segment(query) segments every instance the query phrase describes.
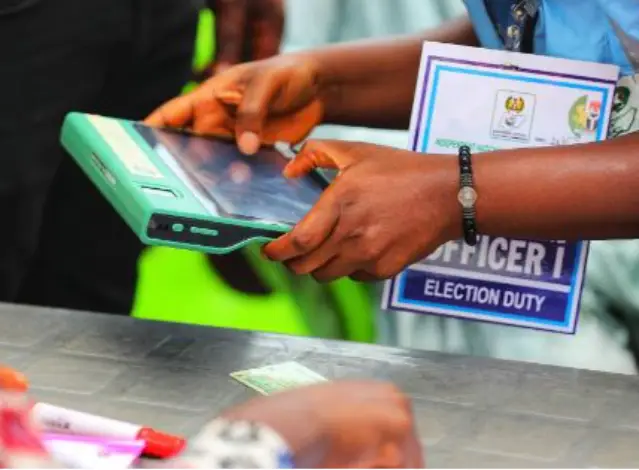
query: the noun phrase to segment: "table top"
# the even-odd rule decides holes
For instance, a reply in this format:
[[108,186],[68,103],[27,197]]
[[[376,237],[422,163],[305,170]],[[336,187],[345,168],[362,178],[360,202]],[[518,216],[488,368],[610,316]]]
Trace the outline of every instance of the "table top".
[[428,467],[451,468],[634,467],[639,461],[639,378],[521,363],[388,348],[350,343],[140,321],[125,317],[0,305],[0,363],[10,364],[28,374],[36,398],[50,403],[191,435],[222,409],[257,395],[228,376],[233,371],[294,360],[331,379],[372,378],[390,380],[412,396]]

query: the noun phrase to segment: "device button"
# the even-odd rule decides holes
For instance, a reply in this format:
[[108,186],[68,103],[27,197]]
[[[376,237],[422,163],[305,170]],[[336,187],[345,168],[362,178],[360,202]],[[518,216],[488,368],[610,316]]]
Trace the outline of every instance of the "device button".
[[198,227],[192,227],[191,226],[190,231],[192,234],[208,236],[214,237],[219,235],[219,231],[214,229],[209,229]]
[[172,228],[173,232],[177,232],[178,233],[183,232],[185,228],[183,224],[180,223],[176,223],[172,225]]

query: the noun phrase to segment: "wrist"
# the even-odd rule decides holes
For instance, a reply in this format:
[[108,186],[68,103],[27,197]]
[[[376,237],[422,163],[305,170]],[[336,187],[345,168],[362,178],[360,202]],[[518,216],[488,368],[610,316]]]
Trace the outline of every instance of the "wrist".
[[317,467],[318,461],[322,460],[326,447],[327,437],[324,431],[325,427],[322,423],[323,414],[308,406],[308,401],[313,397],[309,397],[300,405],[295,403],[288,405],[283,409],[281,405],[271,406],[265,406],[263,399],[259,399],[224,413],[222,418],[232,421],[250,421],[266,426],[279,435],[286,444],[295,467],[304,468]]
[[[462,208],[458,200],[458,195],[460,187],[459,165],[458,160],[456,155],[433,155],[432,157],[436,159],[435,165],[436,171],[433,171],[433,165],[429,164],[429,172],[435,180],[434,183],[438,199],[436,202],[439,207],[439,213],[441,217],[441,244],[445,243],[449,241],[461,239],[463,236],[463,217]],[[433,194],[433,190],[427,190],[430,196]]]
[[330,65],[330,61],[324,59],[325,54],[312,58],[314,64],[316,76],[316,88],[317,97],[321,104],[323,109],[322,124],[328,124],[334,123],[340,121],[342,97],[343,86],[339,76]]

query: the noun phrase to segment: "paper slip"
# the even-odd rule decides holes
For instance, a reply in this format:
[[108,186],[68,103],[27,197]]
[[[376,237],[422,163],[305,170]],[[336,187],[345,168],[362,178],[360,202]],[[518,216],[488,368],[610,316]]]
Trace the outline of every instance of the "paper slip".
[[327,381],[327,379],[297,362],[292,361],[273,365],[231,373],[230,376],[247,387],[251,388],[264,395],[268,395],[279,392],[304,386]]
[[[606,139],[619,70],[616,66],[516,53],[425,42],[411,121],[410,149],[419,153],[456,154],[460,146],[467,145],[475,153],[499,150],[597,142]],[[570,242],[559,240],[518,240],[495,236],[480,235],[477,246],[470,247],[461,241],[447,242],[427,258],[415,264],[386,284],[382,307],[390,310],[455,317],[571,334],[575,332],[588,250],[588,242]],[[510,180],[518,175],[502,175]]]

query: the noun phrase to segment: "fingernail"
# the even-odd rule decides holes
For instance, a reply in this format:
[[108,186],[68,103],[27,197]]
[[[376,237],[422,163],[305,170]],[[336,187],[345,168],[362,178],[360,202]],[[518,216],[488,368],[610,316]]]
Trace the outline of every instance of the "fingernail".
[[238,143],[240,149],[244,154],[251,155],[256,154],[260,147],[260,140],[258,135],[252,132],[244,132],[240,137]]
[[242,95],[238,91],[227,90],[216,93],[216,98],[225,103],[231,105],[238,105],[241,101]]
[[294,160],[292,160],[287,163],[282,172],[282,175],[287,178],[290,177],[292,170],[290,169],[295,167],[291,164],[293,164]]

